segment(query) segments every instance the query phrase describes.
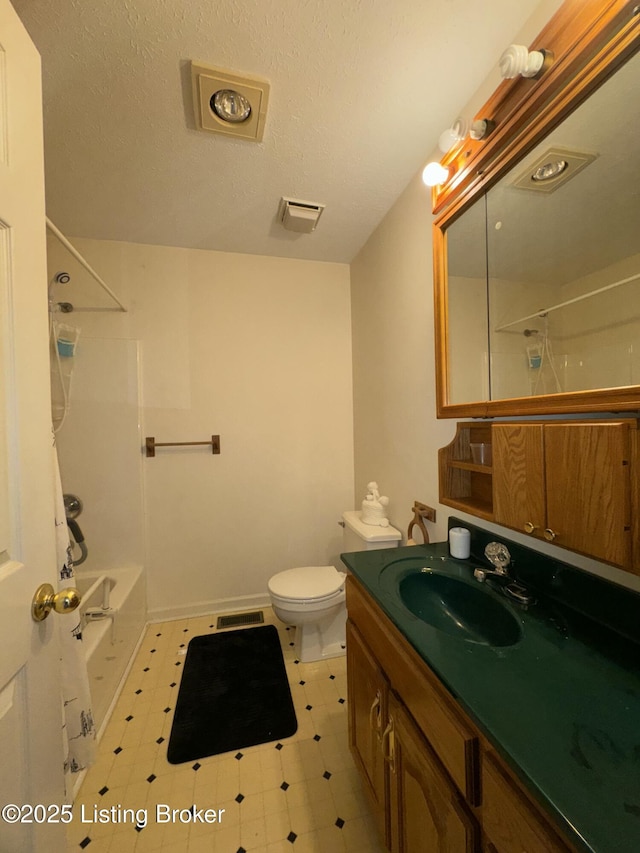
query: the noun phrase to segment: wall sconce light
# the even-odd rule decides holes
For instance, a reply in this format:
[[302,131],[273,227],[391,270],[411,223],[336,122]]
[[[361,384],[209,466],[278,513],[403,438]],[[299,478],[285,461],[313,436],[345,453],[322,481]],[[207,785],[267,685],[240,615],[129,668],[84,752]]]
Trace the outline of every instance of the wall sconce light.
[[456,119],[453,125],[442,133],[439,139],[439,147],[442,152],[446,153],[455,145],[462,140],[468,135],[474,140],[480,140],[486,137],[495,127],[495,123],[488,119],[476,119],[469,123],[463,116]]
[[474,140],[482,140],[492,132],[496,126],[494,121],[490,119],[476,119],[471,124],[469,132],[469,136]]
[[434,161],[428,164],[424,169],[422,175],[422,179],[424,184],[429,187],[437,186],[445,182],[449,176],[449,169],[438,162]]
[[502,54],[499,61],[499,68],[502,77],[506,79],[514,78],[519,75],[528,78],[535,77],[541,70],[543,66],[545,58],[545,51],[529,51],[526,46],[512,44]]
[[451,127],[446,129],[439,137],[439,147],[442,152],[446,153],[457,143],[463,140],[467,134],[468,128],[468,123],[466,119],[462,117],[458,117]]

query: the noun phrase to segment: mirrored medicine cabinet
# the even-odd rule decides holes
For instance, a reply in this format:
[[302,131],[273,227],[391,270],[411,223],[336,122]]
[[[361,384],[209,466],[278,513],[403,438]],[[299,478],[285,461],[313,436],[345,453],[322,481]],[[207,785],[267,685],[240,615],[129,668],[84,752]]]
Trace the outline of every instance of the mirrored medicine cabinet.
[[511,114],[477,152],[459,150],[455,156],[461,178],[435,200],[442,212],[434,222],[434,255],[436,306],[437,408],[439,417],[470,417],[633,410],[640,409],[640,111],[637,107],[640,82],[640,8],[632,3],[585,4],[603,13],[597,20],[566,20],[576,3],[567,1],[539,38],[549,44],[562,23],[564,52],[557,53],[538,81],[522,80],[498,91],[485,109],[497,111],[496,103],[509,97]]

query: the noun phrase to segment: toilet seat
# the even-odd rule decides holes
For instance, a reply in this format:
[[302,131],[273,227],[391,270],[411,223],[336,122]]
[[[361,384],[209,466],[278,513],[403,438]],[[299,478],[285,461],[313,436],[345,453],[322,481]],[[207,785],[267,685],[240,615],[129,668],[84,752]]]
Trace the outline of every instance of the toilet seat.
[[304,601],[319,603],[339,596],[343,591],[346,577],[346,573],[338,572],[334,566],[322,566],[318,567],[302,567],[285,570],[276,574],[269,580],[268,585],[269,592],[278,599],[285,601],[297,602]]

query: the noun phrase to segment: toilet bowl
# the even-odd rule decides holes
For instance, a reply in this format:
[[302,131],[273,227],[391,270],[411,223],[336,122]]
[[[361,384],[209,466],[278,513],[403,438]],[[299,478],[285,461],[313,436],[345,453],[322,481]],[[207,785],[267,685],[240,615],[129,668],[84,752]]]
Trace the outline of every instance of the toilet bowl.
[[295,645],[297,658],[304,663],[338,656],[345,653],[346,616],[345,573],[337,571],[334,566],[311,566],[290,569],[277,573],[268,581],[268,588],[274,612],[281,621],[296,628]]
[[[344,655],[346,646],[346,605],[345,586],[346,574],[337,570],[334,566],[310,566],[285,570],[273,576],[268,583],[268,589],[275,614],[282,622],[296,628],[295,639],[296,653],[299,660],[304,663]],[[377,526],[363,522],[361,511],[347,511],[342,514],[343,540],[343,550],[347,552],[397,547],[402,537],[401,533],[391,526]]]

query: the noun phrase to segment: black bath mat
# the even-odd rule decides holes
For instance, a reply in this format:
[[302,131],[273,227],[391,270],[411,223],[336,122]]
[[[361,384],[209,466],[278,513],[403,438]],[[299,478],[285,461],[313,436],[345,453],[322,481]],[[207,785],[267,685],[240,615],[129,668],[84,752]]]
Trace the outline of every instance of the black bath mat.
[[167,753],[168,762],[176,764],[289,737],[297,731],[297,723],[276,626],[269,625],[195,637],[189,642]]

